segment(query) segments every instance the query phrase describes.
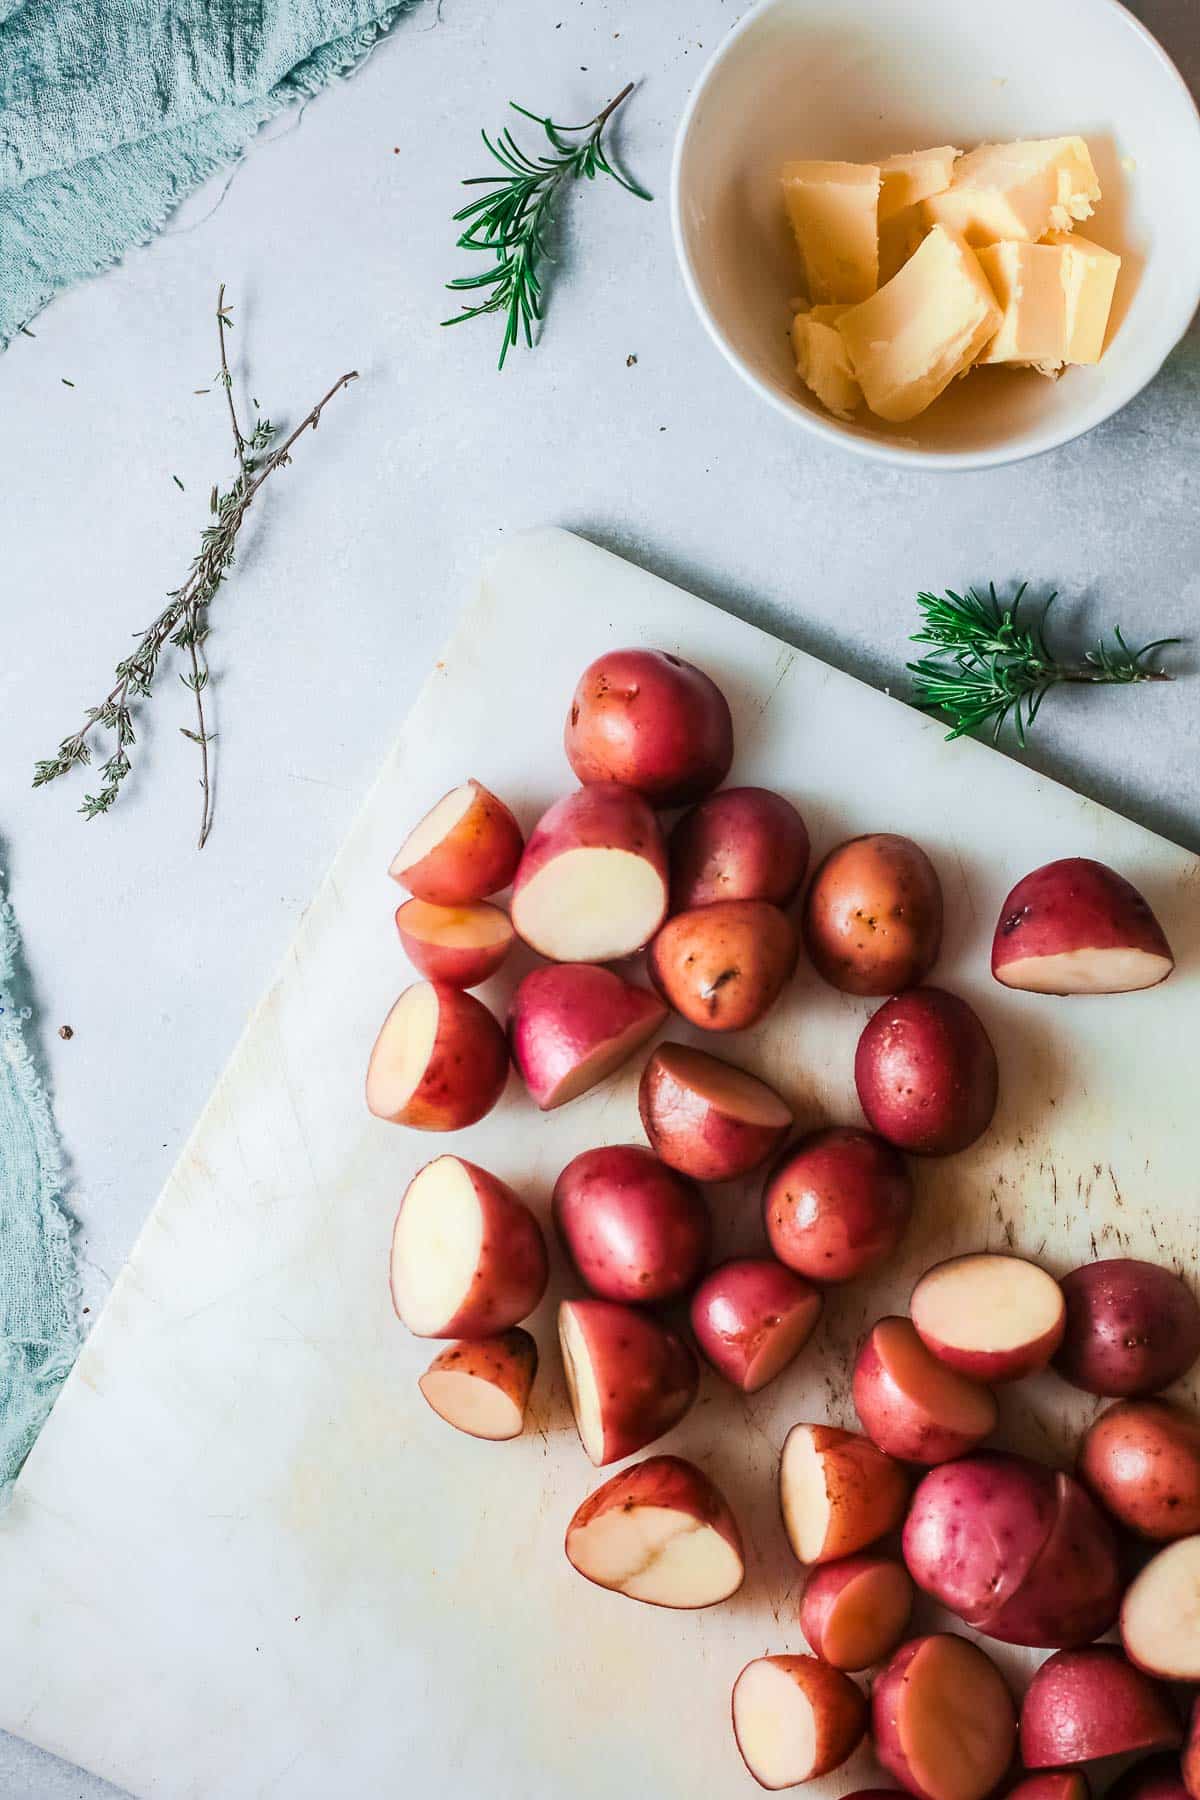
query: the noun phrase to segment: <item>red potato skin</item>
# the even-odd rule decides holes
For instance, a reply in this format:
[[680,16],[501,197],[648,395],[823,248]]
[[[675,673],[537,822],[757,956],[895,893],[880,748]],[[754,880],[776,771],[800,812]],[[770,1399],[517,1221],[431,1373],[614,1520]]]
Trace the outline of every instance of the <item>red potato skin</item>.
[[564,1548],[569,1562],[588,1580],[594,1579],[572,1558],[572,1535],[614,1508],[630,1511],[643,1506],[669,1509],[693,1516],[698,1522],[717,1531],[745,1562],[741,1533],[729,1505],[714,1483],[694,1464],[677,1456],[657,1455],[615,1474],[580,1504],[567,1527]]
[[891,997],[869,1020],[860,1037],[855,1055],[855,1080],[861,1106],[872,1129],[900,1149],[922,1155],[949,1155],[967,1148],[987,1130],[996,1107],[998,1072],[994,1049],[979,1018],[962,999],[939,989],[925,986]]
[[[816,1779],[841,1766],[861,1743],[867,1729],[868,1707],[861,1690],[842,1672],[815,1657],[800,1655],[773,1655],[763,1659],[789,1675],[810,1702],[816,1735],[813,1764],[805,1780]],[[743,1752],[748,1772],[758,1779]],[[734,1735],[737,1742],[736,1711],[734,1717]]]
[[938,959],[942,930],[942,893],[936,873],[926,854],[909,839],[892,833],[875,833],[848,840],[830,852],[816,870],[805,901],[803,934],[810,958],[822,978],[841,991],[862,996],[885,996],[923,981]]
[[519,1327],[512,1327],[504,1332],[478,1340],[459,1340],[448,1345],[437,1354],[417,1384],[425,1395],[425,1377],[438,1373],[455,1373],[474,1377],[502,1390],[524,1414],[538,1366],[537,1345],[531,1334]]
[[435,904],[453,906],[479,900],[510,885],[522,855],[523,839],[519,825],[509,808],[479,782],[471,780],[475,800],[452,829],[429,853],[414,864],[389,871],[415,897]]
[[[909,1765],[903,1746],[899,1716],[908,1683],[917,1678],[916,1663],[926,1646],[936,1643],[937,1636],[912,1639],[900,1648],[875,1681],[871,1699],[871,1720],[876,1756],[885,1769],[919,1800],[941,1800],[940,1796],[923,1786]],[[992,1670],[996,1677],[998,1702],[1007,1691],[998,1672],[982,1650],[968,1645]]]
[[1169,1270],[1148,1262],[1121,1258],[1084,1265],[1067,1275],[1061,1283],[1066,1304],[1066,1322],[1063,1340],[1053,1364],[1058,1373],[1071,1384],[1093,1394],[1119,1398],[1148,1396],[1166,1387],[1185,1374],[1200,1355],[1200,1309],[1190,1289]]
[[1026,1776],[1007,1792],[1004,1800],[1090,1800],[1090,1789],[1083,1770],[1065,1769],[1045,1772]]
[[670,1430],[690,1408],[698,1390],[699,1372],[695,1355],[681,1337],[655,1319],[628,1306],[601,1299],[584,1299],[562,1303],[572,1309],[581,1326],[601,1391],[604,1453],[599,1466],[630,1456]]
[[884,1453],[861,1434],[830,1426],[797,1425],[791,1429],[810,1431],[815,1449],[824,1456],[826,1487],[834,1502],[825,1542],[812,1564],[823,1565],[859,1552],[894,1529],[904,1517],[910,1486],[902,1465]]
[[811,1314],[810,1332],[816,1325],[822,1309],[821,1295],[809,1283],[769,1257],[728,1260],[709,1273],[696,1290],[690,1305],[690,1320],[700,1351],[715,1369],[742,1391],[748,1391],[746,1385],[753,1362],[780,1321],[802,1307]]
[[666,1163],[699,1181],[725,1181],[746,1174],[773,1154],[786,1136],[789,1125],[766,1126],[730,1116],[716,1108],[670,1071],[668,1043],[654,1051],[645,1065],[639,1084],[639,1110],[644,1128],[654,1150]]
[[1192,1702],[1186,1737],[1181,1753],[1180,1762],[1181,1774],[1189,1800],[1200,1800],[1200,1698]]
[[1070,1648],[1089,1643],[1111,1628],[1119,1612],[1123,1583],[1118,1546],[1111,1524],[1079,1484],[1062,1472],[1055,1475],[1057,1505],[1053,1525],[1024,1585],[990,1615],[981,1630],[1000,1641],[1041,1648]]
[[[457,1159],[469,1174],[481,1209],[482,1235],[478,1262],[471,1292],[438,1333],[420,1334],[442,1338],[483,1339],[508,1329],[534,1311],[544,1294],[548,1279],[548,1260],[544,1236],[533,1213],[508,1185],[485,1169],[462,1158]],[[403,1322],[393,1291],[393,1306]],[[397,1224],[405,1202],[402,1198]]]
[[1113,1517],[1140,1536],[1162,1542],[1200,1533],[1200,1419],[1182,1408],[1161,1400],[1121,1401],[1106,1410],[1088,1430],[1079,1449],[1078,1477]]
[[520,981],[509,1006],[508,1033],[513,1061],[535,1103],[544,1111],[552,1104],[556,1087],[589,1055],[642,1020],[648,1036],[667,1017],[667,1008],[655,993],[626,981],[611,969],[592,964],[564,963],[536,967]]
[[671,877],[671,912],[685,911],[724,900],[763,900],[786,907],[803,881],[809,857],[809,835],[799,812],[783,797],[760,787],[728,788],[709,796],[681,818],[671,832],[668,848]]
[[475,987],[490,978],[502,964],[512,947],[512,934],[494,944],[474,946],[442,945],[416,935],[407,925],[405,915],[415,902],[411,900],[397,908],[395,921],[401,944],[410,962],[426,979],[462,989]]
[[1133,1667],[1115,1645],[1094,1645],[1055,1653],[1037,1670],[1025,1694],[1020,1717],[1021,1758],[1029,1769],[1058,1767],[1141,1750],[1177,1749],[1183,1733],[1166,1689]]
[[[438,1020],[433,1046],[425,1071],[405,1106],[396,1112],[381,1113],[371,1104],[368,1073],[368,1108],[378,1116],[393,1123],[428,1131],[456,1131],[478,1122],[498,1103],[507,1082],[509,1063],[508,1048],[503,1031],[489,1009],[477,998],[445,983],[434,982],[438,1000]],[[383,1039],[386,1022],[377,1042]]]
[[893,1255],[909,1224],[913,1202],[912,1183],[899,1152],[878,1136],[852,1127],[836,1127],[813,1132],[786,1151],[766,1182],[763,1199],[764,1222],[771,1249],[781,1262],[812,1280],[828,1284],[847,1281],[871,1272]]
[[1169,1753],[1148,1758],[1127,1769],[1108,1791],[1106,1800],[1189,1800],[1189,1792],[1182,1775],[1179,1760]]
[[707,1262],[712,1228],[707,1207],[695,1183],[664,1165],[651,1151],[635,1144],[595,1148],[577,1155],[561,1172],[553,1190],[552,1213],[562,1241],[582,1280],[595,1295],[632,1304],[666,1301],[688,1291]]
[[1085,858],[1067,858],[1040,867],[1019,881],[1003,902],[992,945],[991,968],[993,976],[1004,984],[1006,967],[1013,962],[1080,949],[1136,949],[1167,959],[1169,975],[1173,957],[1162,928],[1143,896],[1123,877],[1101,863]]
[[579,679],[564,729],[564,750],[574,774],[585,785],[616,780],[644,794],[658,808],[688,805],[721,784],[733,760],[733,727],[728,705],[718,686],[698,668],[663,650],[628,649],[608,652],[591,663]]
[[971,1379],[987,1384],[1005,1384],[1023,1379],[1047,1366],[1060,1345],[1065,1328],[1065,1308],[1057,1324],[1039,1338],[1017,1348],[1001,1351],[965,1350],[942,1341],[918,1318],[916,1305],[917,1291],[928,1276],[935,1274],[945,1264],[935,1264],[925,1272],[914,1291],[910,1312],[916,1330],[931,1353],[948,1366]]
[[758,901],[719,902],[675,915],[660,929],[650,944],[647,969],[654,984],[669,1004],[694,1026],[711,1031],[741,1030],[755,1024],[769,1011],[794,971],[799,951],[795,930],[788,916],[770,903]]
[[[864,1579],[868,1580],[879,1572],[900,1568],[895,1559],[875,1554],[861,1554],[817,1567],[809,1579],[802,1600],[799,1619],[801,1629],[815,1654],[840,1667],[848,1666],[836,1662],[828,1641],[829,1627],[839,1601],[853,1584]],[[875,1651],[860,1667],[867,1667],[892,1655],[907,1626],[906,1619],[891,1641],[878,1640]]]
[[898,1460],[923,1464],[938,1464],[969,1454],[995,1426],[995,1408],[986,1433],[969,1435],[942,1422],[896,1382],[878,1345],[878,1326],[869,1333],[858,1354],[853,1375],[853,1396],[860,1419],[871,1440]]

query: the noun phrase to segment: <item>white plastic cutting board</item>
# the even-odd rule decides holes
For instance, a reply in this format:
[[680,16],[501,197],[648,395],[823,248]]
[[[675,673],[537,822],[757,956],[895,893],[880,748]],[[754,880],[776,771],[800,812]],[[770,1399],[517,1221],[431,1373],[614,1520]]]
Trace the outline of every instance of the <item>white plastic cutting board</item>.
[[[36,1448],[0,1532],[0,1724],[143,1795],[214,1800],[404,1796],[416,1800],[615,1800],[753,1794],[728,1730],[728,1688],[741,1663],[760,1651],[804,1648],[794,1621],[801,1577],[778,1526],[774,1469],[785,1428],[804,1417],[851,1423],[847,1361],[864,1322],[905,1302],[912,1275],[934,1258],[970,1246],[1017,1244],[1062,1271],[1093,1253],[1139,1252],[1193,1267],[1200,1116],[1195,1087],[1200,862],[1162,840],[975,743],[944,744],[941,726],[585,542],[551,529],[513,540],[491,563],[275,980],[226,1069]],[[946,890],[948,931],[937,978],[978,1004],[1000,1052],[1003,1097],[992,1131],[968,1154],[919,1166],[916,1224],[889,1276],[833,1295],[819,1336],[795,1367],[748,1405],[707,1375],[698,1405],[662,1446],[696,1458],[729,1494],[751,1549],[745,1589],[725,1606],[689,1615],[651,1609],[589,1587],[564,1562],[561,1537],[574,1506],[600,1481],[576,1442],[553,1347],[552,1304],[564,1285],[561,1261],[534,1325],[544,1354],[529,1431],[519,1442],[490,1446],[455,1434],[425,1407],[414,1382],[435,1347],[410,1339],[391,1314],[385,1271],[393,1214],[406,1179],[432,1153],[457,1148],[517,1185],[543,1214],[554,1175],[571,1154],[598,1142],[637,1139],[636,1068],[557,1114],[539,1116],[514,1079],[499,1109],[472,1131],[436,1140],[371,1120],[360,1092],[373,1032],[409,974],[395,939],[387,861],[409,823],[451,784],[473,773],[511,801],[526,826],[571,782],[559,734],[576,675],[601,650],[634,642],[676,650],[709,670],[730,697],[738,737],[734,779],[780,788],[803,808],[817,851],[866,828],[911,832],[932,854]],[[1065,1001],[1006,993],[986,972],[992,921],[1013,879],[1065,853],[1109,860],[1147,892],[1183,965],[1164,989],[1120,998]],[[836,995],[805,969],[762,1027],[713,1046],[764,1073],[794,1098],[802,1123],[859,1118],[851,1078],[853,1044],[872,1003]],[[1053,1455],[1092,1406],[1048,1377],[1003,1394],[1004,1436],[1014,1446]],[[712,1191],[721,1247],[758,1244],[757,1182]],[[818,1790],[831,1796],[870,1779],[865,1751]],[[483,994],[499,1009],[528,959],[517,959]]]

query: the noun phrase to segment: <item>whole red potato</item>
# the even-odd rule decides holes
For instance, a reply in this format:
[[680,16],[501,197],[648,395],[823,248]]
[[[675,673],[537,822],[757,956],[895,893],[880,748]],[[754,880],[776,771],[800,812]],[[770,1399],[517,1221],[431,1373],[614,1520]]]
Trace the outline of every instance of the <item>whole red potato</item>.
[[1158,1392],[1185,1374],[1200,1354],[1200,1307],[1190,1289],[1171,1270],[1137,1259],[1117,1258],[1080,1266],[1061,1282],[1066,1305],[1065,1332],[1053,1366],[1071,1384],[1093,1394],[1112,1397],[1136,1397]]
[[590,1149],[575,1157],[560,1173],[553,1192],[552,1214],[564,1244],[586,1286],[605,1299],[630,1303],[663,1301],[690,1289],[707,1260],[710,1236],[709,1212],[695,1182],[664,1165],[650,1150],[633,1144]]
[[965,1149],[986,1131],[995,1110],[999,1074],[994,1049],[980,1020],[963,999],[935,987],[917,987],[892,997],[874,1013],[861,1034],[855,1055],[855,1079],[861,1106],[871,1127],[898,1148],[922,1155],[948,1155]]
[[763,1201],[765,1227],[773,1253],[790,1268],[816,1282],[841,1282],[866,1274],[884,1262],[895,1250],[909,1223],[913,1203],[912,1184],[902,1159],[893,1147],[871,1133],[847,1126],[816,1130],[786,1151],[766,1182]]
[[668,919],[650,943],[647,972],[667,1002],[692,1024],[709,1031],[741,1030],[758,1022],[774,1003],[795,969],[798,947],[795,930],[788,916],[770,903],[758,901],[728,901],[693,909]]
[[639,791],[657,807],[668,808],[689,804],[720,784],[734,759],[732,719],[723,693],[705,673],[674,655],[661,650],[627,649],[608,652],[590,664],[578,681],[564,730],[564,746],[570,766],[581,783],[616,781]]
[[1079,1450],[1078,1476],[1113,1517],[1143,1537],[1164,1541],[1200,1532],[1200,1419],[1182,1408],[1158,1399],[1121,1401],[1106,1410],[1089,1428]]
[[791,900],[804,878],[809,854],[809,834],[797,809],[781,796],[760,787],[727,788],[708,796],[678,821],[668,839],[672,911],[685,910],[723,900],[766,900],[783,907]]
[[854,838],[832,849],[816,870],[805,900],[804,939],[815,968],[827,982],[845,992],[867,996],[884,996],[922,981],[936,962],[941,942],[943,905],[939,880],[926,854],[910,839],[891,833],[875,833]]
[[821,1313],[822,1299],[818,1289],[771,1258],[738,1258],[723,1263],[709,1273],[691,1296],[690,1319],[698,1346],[710,1364],[742,1391],[753,1394],[769,1382],[791,1361],[811,1336]]

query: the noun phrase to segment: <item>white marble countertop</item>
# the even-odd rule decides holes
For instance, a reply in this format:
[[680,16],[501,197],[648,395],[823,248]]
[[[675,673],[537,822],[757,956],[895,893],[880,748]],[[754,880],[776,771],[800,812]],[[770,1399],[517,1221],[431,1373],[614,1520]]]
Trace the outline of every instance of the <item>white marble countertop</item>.
[[[483,555],[501,532],[548,521],[580,531],[881,686],[900,682],[917,589],[1022,578],[1061,590],[1061,627],[1195,636],[1200,600],[1200,336],[1194,330],[1141,399],[1093,435],[1044,460],[980,475],[910,476],[866,464],[797,433],[736,381],[701,334],[675,273],[665,202],[672,132],[694,74],[739,9],[720,0],[634,9],[610,0],[425,1],[354,78],[269,128],[236,172],[210,182],[152,246],[54,303],[0,361],[0,606],[6,649],[0,673],[0,861],[8,868],[45,1029],[94,1313],[430,664]],[[213,608],[214,726],[219,733],[216,827],[202,856],[193,850],[199,798],[185,693],[168,685],[143,720],[140,769],[112,817],[87,825],[75,815],[83,783],[30,791],[27,772],[79,719],[128,641],[185,572],[213,479],[228,472],[228,427],[215,389],[212,304],[222,279],[235,306],[238,387],[293,422],[345,367],[363,374],[267,492],[235,575]],[[483,170],[477,126],[499,126],[508,97],[584,118],[633,76],[641,82],[618,139],[630,169],[660,197],[650,209],[603,183],[569,203],[544,343],[496,376],[493,322],[442,332],[460,176]],[[1200,850],[1200,741],[1192,685],[1054,697],[1040,720],[1029,761],[1184,844]],[[0,1800],[87,1800],[116,1791],[11,1739],[0,1739]],[[1134,6],[1200,88],[1195,0],[1138,0]]]

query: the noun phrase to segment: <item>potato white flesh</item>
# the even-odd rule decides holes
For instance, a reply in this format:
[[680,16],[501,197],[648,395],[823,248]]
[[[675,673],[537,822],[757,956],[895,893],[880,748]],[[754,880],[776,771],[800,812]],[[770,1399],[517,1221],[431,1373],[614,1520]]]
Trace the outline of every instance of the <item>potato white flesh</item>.
[[811,1434],[801,1431],[792,1431],[785,1442],[781,1466],[781,1503],[787,1533],[796,1555],[802,1562],[811,1563],[818,1560],[828,1535],[832,1506],[826,1475],[825,1454],[815,1448]]
[[1016,1351],[1050,1336],[1063,1317],[1064,1303],[1060,1286],[1045,1270],[1019,1257],[985,1253],[960,1257],[934,1267],[922,1277],[913,1293],[911,1315],[922,1336],[932,1336],[949,1348],[985,1354]]
[[572,1534],[571,1561],[594,1582],[638,1600],[672,1608],[690,1609],[719,1602],[735,1591],[743,1580],[743,1565],[735,1550],[721,1534],[689,1513],[669,1508],[634,1504],[605,1512]]
[[914,1778],[949,1800],[970,1800],[991,1790],[1004,1772],[1012,1754],[1012,1706],[996,1668],[964,1640],[948,1636],[930,1641],[935,1646],[922,1656],[919,1675],[910,1682],[898,1708],[899,1732],[908,1766]]
[[604,1461],[604,1436],[601,1401],[592,1364],[583,1334],[570,1308],[561,1308],[559,1315],[559,1338],[569,1399],[585,1452],[593,1463],[598,1466]]
[[397,876],[424,858],[448,835],[475,802],[476,789],[468,783],[453,789],[440,800],[413,829],[393,859],[390,872]]
[[1056,954],[1026,957],[1006,963],[997,971],[997,978],[1005,985],[1015,989],[1054,995],[1107,994],[1141,990],[1158,984],[1168,976],[1174,966],[1172,960],[1143,950],[1130,948],[1113,949],[1085,948]]
[[397,1313],[416,1335],[437,1335],[458,1312],[471,1287],[479,1265],[483,1231],[481,1206],[469,1173],[455,1157],[440,1157],[421,1169],[408,1188],[396,1223],[392,1255],[392,1284]]
[[692,1047],[672,1044],[661,1048],[659,1055],[670,1076],[720,1113],[756,1125],[772,1129],[786,1128],[791,1122],[792,1114],[778,1094],[763,1082],[746,1072]]
[[523,1427],[524,1413],[511,1396],[493,1382],[473,1374],[431,1369],[419,1378],[419,1386],[429,1405],[446,1422],[468,1435],[493,1441],[505,1441],[519,1436]]
[[455,906],[435,905],[415,898],[408,901],[402,909],[405,927],[419,940],[442,947],[470,949],[495,946],[506,941],[513,934],[510,922],[502,909],[482,901]]
[[368,1072],[367,1093],[368,1106],[375,1115],[386,1118],[402,1112],[424,1076],[432,1055],[439,1023],[439,1002],[436,988],[430,983],[418,983],[405,991],[393,1006],[373,1050]]
[[653,934],[664,915],[665,889],[662,876],[646,858],[623,849],[589,847],[565,851],[545,864],[513,897],[513,918],[521,937],[538,952],[557,961],[599,962],[621,958],[641,948]]
[[1153,1557],[1127,1590],[1121,1613],[1121,1637],[1128,1656],[1143,1670],[1166,1679],[1190,1682],[1200,1681],[1200,1536],[1191,1536],[1166,1547]]
[[732,1698],[734,1732],[740,1751],[751,1773],[763,1787],[774,1791],[809,1780],[817,1758],[817,1729],[812,1703],[790,1675],[764,1658],[749,1664],[737,1679]]

